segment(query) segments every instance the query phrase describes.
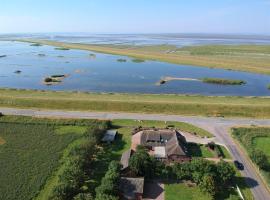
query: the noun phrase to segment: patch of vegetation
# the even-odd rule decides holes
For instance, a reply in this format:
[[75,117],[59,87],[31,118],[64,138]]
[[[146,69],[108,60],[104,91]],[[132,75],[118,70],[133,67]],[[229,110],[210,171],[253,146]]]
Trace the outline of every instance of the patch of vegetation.
[[112,161],[109,166],[107,171],[105,175],[102,179],[101,181],[101,185],[96,188],[96,196],[95,200],[102,200],[109,199],[113,200],[113,199],[117,200],[118,198],[119,193],[119,189],[120,173],[121,167],[120,163],[116,161]]
[[33,46],[38,47],[43,45],[39,43],[34,43],[29,46]]
[[127,62],[127,60],[125,59],[117,59],[117,62]]
[[69,48],[63,47],[56,47],[55,50],[71,50]]
[[0,199],[11,200],[24,200],[31,199],[35,197],[56,168],[60,165],[59,160],[62,156],[62,152],[70,143],[79,137],[73,134],[59,135],[54,134],[54,127],[42,124],[8,123],[0,122],[0,136],[6,139],[6,143],[0,146],[0,164],[1,168],[0,179]]
[[14,70],[14,73],[19,74],[23,71],[20,70],[16,70],[15,72]]
[[0,55],[0,59],[1,58],[7,57],[7,55]]
[[0,105],[4,107],[56,109],[63,110],[102,111],[107,112],[123,112],[146,113],[168,114],[181,115],[197,115],[204,116],[227,117],[239,117],[262,118],[270,118],[270,102],[268,97],[263,98],[259,97],[248,98],[246,97],[211,97],[205,96],[173,95],[162,95],[140,94],[121,94],[115,93],[109,94],[103,94],[83,92],[45,91],[40,91],[17,89],[0,89]]
[[190,185],[182,183],[177,184],[175,183],[171,184],[165,184],[165,199],[168,200],[211,200],[211,199],[208,195],[203,193],[198,187],[194,185]]
[[192,143],[188,143],[188,151],[191,157],[195,157],[210,158],[220,158],[229,159],[231,158],[229,152],[223,147],[219,145],[214,144],[214,148],[212,149],[208,146],[212,144],[205,145]]
[[270,83],[267,87],[270,91]]
[[87,127],[85,126],[72,126],[68,125],[70,126],[60,126],[55,129],[55,133],[61,135],[68,134],[72,134],[70,133],[75,134],[73,133],[81,135],[85,133],[87,129]]
[[233,128],[232,131],[233,136],[241,143],[248,153],[252,161],[259,167],[261,171],[263,176],[268,184],[270,185],[270,146],[268,142],[270,141],[270,128],[262,127],[255,127],[253,128]]
[[91,53],[90,55],[89,53],[90,58],[96,58],[96,54]]
[[47,55],[43,54],[38,54],[39,57],[45,57]]
[[58,74],[60,75],[51,75],[52,78],[59,78],[66,77],[66,75],[62,75]]
[[44,83],[47,85],[55,84],[57,83],[61,83],[63,79],[67,77],[69,75],[52,75],[49,77],[44,78]]
[[45,79],[44,77],[44,82],[47,83],[59,83],[62,81],[60,80],[59,79],[50,77],[46,77]]
[[137,63],[142,63],[146,61],[142,59],[141,59],[132,59],[132,62]]
[[216,78],[204,78],[201,80],[205,83],[219,84],[224,85],[241,85],[246,84],[246,82],[242,80],[225,79]]

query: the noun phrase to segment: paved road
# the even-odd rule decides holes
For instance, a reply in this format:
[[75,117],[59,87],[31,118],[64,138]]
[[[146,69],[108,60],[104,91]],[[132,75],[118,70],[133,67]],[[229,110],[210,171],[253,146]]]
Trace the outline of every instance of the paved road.
[[236,146],[233,140],[230,136],[229,132],[229,128],[233,126],[248,125],[261,125],[270,126],[270,120],[241,119],[216,118],[196,117],[190,117],[174,115],[145,114],[123,113],[113,113],[91,112],[67,111],[45,110],[22,109],[0,108],[0,112],[11,115],[38,116],[36,117],[54,117],[90,119],[125,119],[148,120],[175,121],[180,121],[190,123],[205,129],[209,131],[216,136],[216,141],[220,143],[225,145],[231,153],[234,159],[238,160],[244,164],[245,168],[241,173],[246,179],[247,183],[251,188],[251,190],[256,200],[270,200],[270,194],[261,180],[253,166],[238,146]]

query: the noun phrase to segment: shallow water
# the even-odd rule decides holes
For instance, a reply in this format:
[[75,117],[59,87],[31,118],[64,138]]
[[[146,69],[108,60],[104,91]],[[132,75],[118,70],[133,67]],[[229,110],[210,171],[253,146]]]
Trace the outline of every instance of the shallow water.
[[[249,73],[199,67],[172,64],[152,61],[148,61],[141,63],[134,63],[131,58],[97,53],[95,58],[89,55],[94,52],[75,50],[71,50],[67,51],[55,50],[54,47],[48,46],[34,47],[27,43],[0,41],[0,55],[6,55],[8,56],[0,59],[0,87],[32,89],[61,90],[73,90],[97,92],[113,92],[136,93],[162,93],[185,94],[220,95],[255,96],[266,96],[270,95],[270,91],[266,88],[270,81],[270,76]],[[160,86],[155,85],[161,78],[167,76],[171,77],[199,79],[205,77],[223,78],[232,79],[240,79],[246,81],[247,85],[233,86],[229,86],[209,84],[196,81],[179,80],[169,82]],[[69,74],[69,77],[65,78],[62,83],[57,85],[47,86],[42,83],[43,78],[55,74]],[[128,62],[117,62],[119,58],[126,59]],[[17,70],[23,71],[19,74],[13,73]],[[47,56],[38,56],[38,54],[44,54]]]

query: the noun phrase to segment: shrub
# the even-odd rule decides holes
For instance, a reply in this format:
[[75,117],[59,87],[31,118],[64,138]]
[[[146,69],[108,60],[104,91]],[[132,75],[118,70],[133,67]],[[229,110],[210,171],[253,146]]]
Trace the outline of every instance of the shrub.
[[253,150],[250,154],[250,156],[253,162],[257,164],[260,169],[267,170],[269,166],[268,159],[268,158],[261,150],[255,149],[257,150]]

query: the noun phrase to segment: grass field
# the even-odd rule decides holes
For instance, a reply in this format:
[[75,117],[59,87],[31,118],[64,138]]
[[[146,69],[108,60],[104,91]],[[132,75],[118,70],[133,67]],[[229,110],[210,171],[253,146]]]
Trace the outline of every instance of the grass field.
[[[241,145],[245,148],[249,155],[250,155],[253,150],[260,150],[268,157],[268,161],[270,164],[270,128],[268,127],[253,127],[249,128],[234,128],[232,132],[233,136],[239,141]],[[265,180],[268,184],[270,187],[270,169],[260,170],[260,171]]]
[[211,198],[200,191],[198,187],[189,187],[184,184],[166,184],[165,187],[165,200],[211,200]]
[[139,60],[154,60],[179,64],[194,65],[206,67],[227,69],[230,70],[236,70],[243,71],[266,74],[270,74],[270,68],[268,67],[270,62],[270,45],[222,45],[202,46],[198,46],[178,48],[174,46],[168,45],[146,46],[118,45],[99,45],[67,43],[52,41],[28,39],[29,40],[19,40],[21,41],[54,46],[62,48],[77,49],[86,50],[110,54],[123,55],[133,57]]
[[11,200],[22,200],[35,198],[51,174],[59,165],[58,161],[62,156],[62,152],[68,145],[68,144],[77,139],[76,135],[72,134],[68,134],[60,136],[55,134],[53,127],[45,125],[33,125],[9,123],[0,123],[0,136],[7,142],[0,146],[0,164],[1,168],[0,179],[0,199]]
[[266,118],[270,118],[270,98],[249,97],[215,97],[199,96],[177,95],[161,95],[139,94],[113,94],[109,93],[105,94],[74,92],[35,91],[30,90],[0,89],[0,107],[34,108],[43,109],[76,110],[84,111],[117,112],[157,113],[164,114],[190,115],[213,116],[236,117]]
[[26,200],[30,199],[45,200],[49,199],[49,196],[58,181],[58,176],[65,167],[64,163],[67,158],[69,151],[72,147],[80,145],[82,141],[82,136],[86,129],[88,127],[94,124],[101,123],[97,120],[83,120],[61,119],[49,119],[15,116],[4,116],[0,118],[0,136],[2,143],[0,146],[0,199],[11,200]]

